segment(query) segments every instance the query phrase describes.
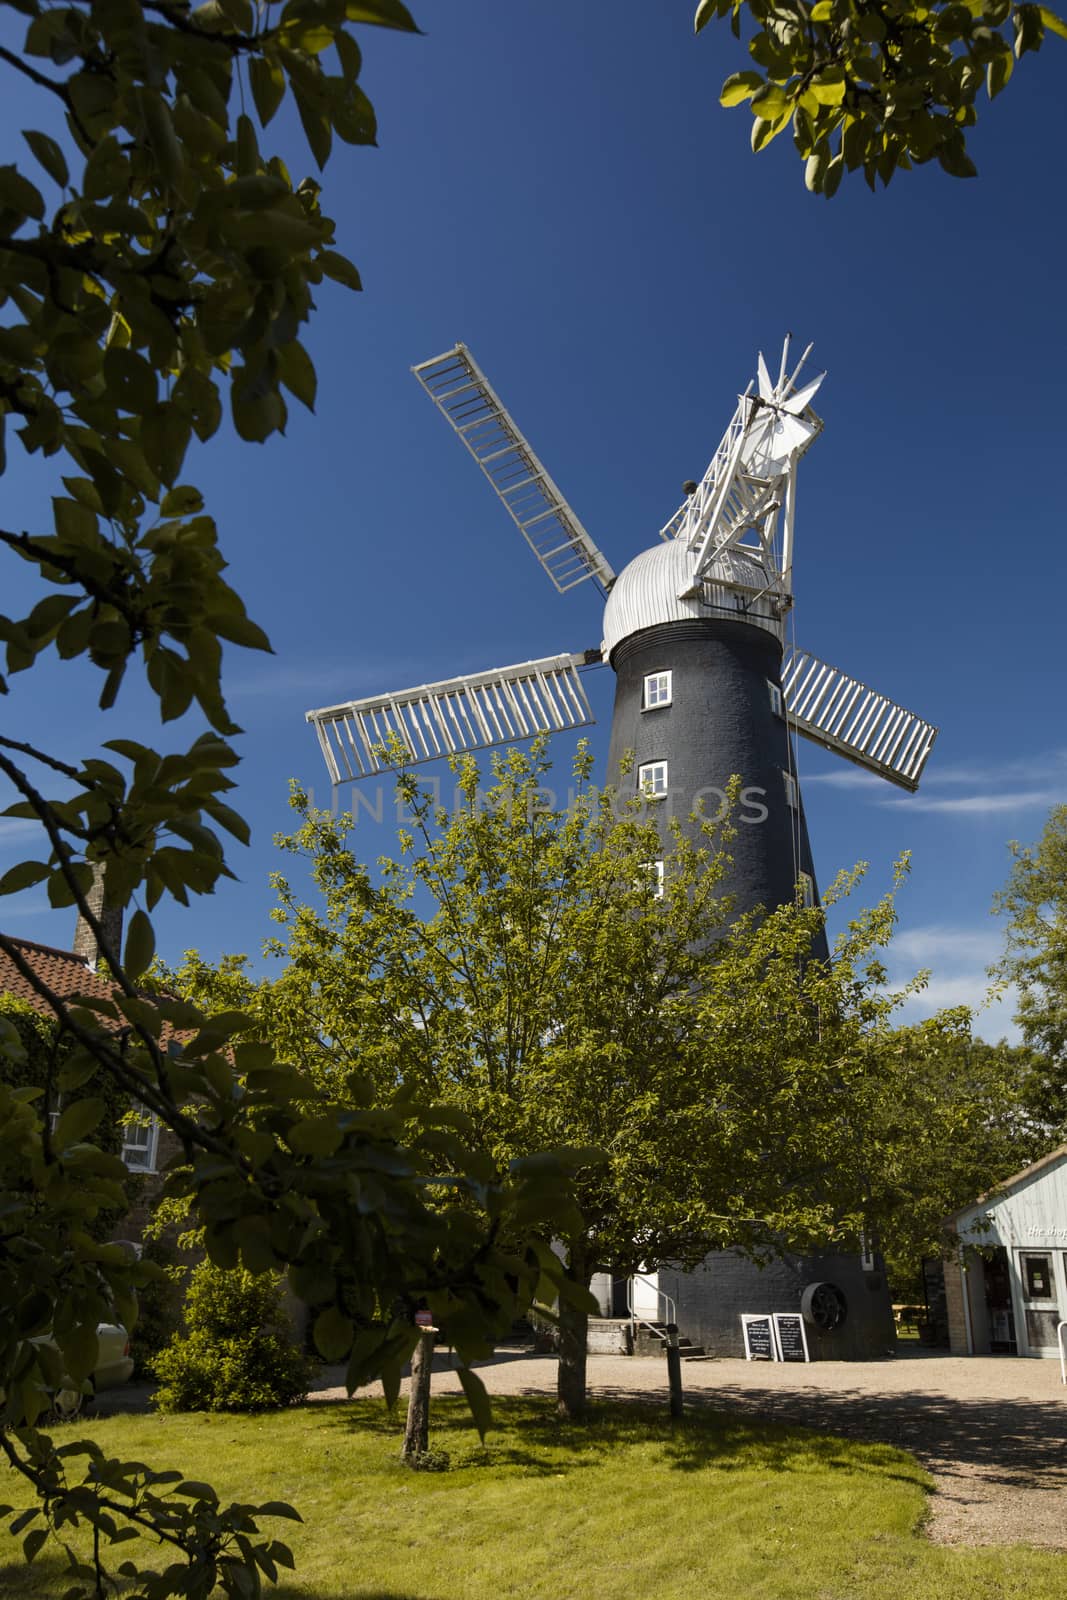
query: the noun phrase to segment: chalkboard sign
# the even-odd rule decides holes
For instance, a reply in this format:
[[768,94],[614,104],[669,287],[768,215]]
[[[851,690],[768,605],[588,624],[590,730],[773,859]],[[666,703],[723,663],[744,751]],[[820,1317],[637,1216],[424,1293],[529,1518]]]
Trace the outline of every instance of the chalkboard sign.
[[770,1315],[742,1314],[741,1319],[747,1360],[759,1359],[774,1361],[779,1358]]
[[784,1362],[806,1362],[810,1360],[806,1340],[806,1335],[803,1316],[798,1313],[776,1313],[773,1317],[775,1338],[778,1348],[778,1358]]

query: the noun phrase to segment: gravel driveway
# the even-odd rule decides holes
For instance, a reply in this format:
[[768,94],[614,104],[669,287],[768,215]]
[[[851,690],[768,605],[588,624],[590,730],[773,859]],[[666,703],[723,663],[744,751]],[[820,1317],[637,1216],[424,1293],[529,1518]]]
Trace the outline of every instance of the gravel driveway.
[[[927,1535],[943,1544],[1025,1544],[1067,1549],[1067,1390],[1061,1383],[1058,1362],[1002,1357],[962,1358],[916,1352],[874,1362],[817,1362],[805,1366],[726,1359],[682,1363],[687,1404],[809,1427],[849,1437],[893,1444],[916,1454],[936,1480]],[[588,1375],[591,1394],[611,1399],[646,1399],[667,1406],[666,1368],[663,1359],[589,1356]],[[501,1395],[554,1394],[557,1361],[516,1347],[476,1365],[489,1391]],[[149,1392],[146,1386],[132,1386],[99,1396],[97,1413],[145,1409]],[[344,1399],[343,1368],[325,1368],[310,1399],[325,1401]],[[434,1392],[461,1392],[446,1352],[436,1354]]]

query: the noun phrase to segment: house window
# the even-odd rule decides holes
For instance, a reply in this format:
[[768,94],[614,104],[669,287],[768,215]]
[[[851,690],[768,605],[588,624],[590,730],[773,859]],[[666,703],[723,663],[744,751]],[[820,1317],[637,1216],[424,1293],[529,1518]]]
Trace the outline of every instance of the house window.
[[781,686],[771,680],[767,680],[767,686],[772,712],[776,717],[784,717]]
[[805,908],[813,908],[815,903],[814,881],[811,875],[801,871],[798,880],[800,903]]
[[658,859],[650,864],[654,877],[654,894],[655,898],[662,898],[664,893],[664,860]]
[[787,771],[783,771],[783,778],[787,802],[790,808],[794,810],[798,809],[798,793],[797,784],[793,774]]
[[159,1127],[158,1119],[152,1114],[143,1110],[138,1114],[133,1114],[123,1127],[122,1160],[129,1170],[140,1172],[154,1172],[156,1167],[156,1157]]
[[643,710],[649,710],[669,706],[672,702],[672,671],[666,670],[644,676]]
[[668,763],[664,761],[656,761],[643,764],[638,768],[638,790],[645,799],[658,799],[666,797],[668,790]]

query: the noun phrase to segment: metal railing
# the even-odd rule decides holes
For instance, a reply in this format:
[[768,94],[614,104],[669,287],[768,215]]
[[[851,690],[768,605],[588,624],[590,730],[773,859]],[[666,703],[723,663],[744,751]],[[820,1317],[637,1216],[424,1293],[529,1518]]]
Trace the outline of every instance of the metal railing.
[[[640,1323],[651,1326],[656,1322],[663,1322],[669,1325],[677,1326],[677,1314],[675,1301],[659,1288],[658,1281],[651,1276],[641,1273],[634,1273],[627,1278],[627,1305],[633,1329]],[[662,1301],[667,1314],[662,1317],[648,1318],[637,1314],[634,1304],[634,1285],[638,1280],[655,1291],[657,1298],[657,1314]]]

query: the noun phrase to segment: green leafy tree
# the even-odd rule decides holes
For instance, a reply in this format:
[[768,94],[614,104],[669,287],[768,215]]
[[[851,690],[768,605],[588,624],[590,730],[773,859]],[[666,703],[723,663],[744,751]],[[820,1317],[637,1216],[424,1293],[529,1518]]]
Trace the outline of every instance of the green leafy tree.
[[861,171],[873,191],[879,178],[887,186],[895,172],[934,160],[954,177],[972,177],[977,171],[967,149],[966,130],[976,123],[981,95],[993,99],[1008,85],[1017,59],[1041,46],[1048,32],[1067,39],[1067,23],[1046,5],[999,0],[825,0],[700,0],[694,22],[698,34],[714,19],[729,19],[735,38],[745,34],[753,66],[726,78],[719,100],[728,108],[748,103],[753,114],[752,147],[757,153],[788,128],[804,164],[807,189],[832,197],[846,172]]
[[1067,1136],[1067,805],[1053,808],[1036,845],[1010,844],[1013,862],[1005,888],[995,898],[994,909],[1006,918],[1006,952],[996,970],[1002,981],[1017,985],[1019,996],[1017,1022],[1036,1057],[1028,1084],[1028,1106],[1046,1128],[1046,1145]]
[[[369,871],[352,851],[352,818],[332,818],[294,793],[301,826],[280,844],[310,876],[317,893],[311,905],[281,875],[276,879],[283,936],[269,946],[285,967],[241,994],[243,1007],[281,1057],[303,1063],[325,1092],[359,1098],[369,1074],[378,1095],[404,1090],[456,1106],[498,1162],[559,1145],[603,1151],[576,1175],[581,1227],[560,1235],[570,1283],[582,1289],[598,1269],[621,1274],[667,1259],[693,1266],[713,1247],[742,1245],[757,1254],[836,1241],[853,1246],[893,1194],[883,1133],[885,1042],[898,996],[886,995],[879,953],[893,926],[891,901],[854,919],[828,963],[811,959],[812,940],[824,914],[797,904],[738,919],[727,932],[728,907],[720,892],[726,832],[707,823],[700,845],[677,831],[661,897],[648,863],[663,853],[655,827],[635,809],[616,816],[613,797],[590,786],[588,753],[579,752],[570,804],[560,812],[544,805],[548,765],[539,750],[496,757],[485,793],[473,760],[457,767],[458,804],[447,814],[405,773],[398,784],[410,817],[398,856]],[[581,1412],[585,1393],[586,1311],[579,1302],[562,1302],[559,1403],[567,1415]],[[219,976],[216,1002],[210,969],[192,953],[173,980],[209,1010],[250,978],[232,958]]]
[[[194,9],[186,0],[6,0],[6,18],[24,30],[21,48],[0,47],[0,71],[37,91],[37,112],[0,176],[0,434],[42,462],[56,490],[50,524],[0,530],[0,550],[21,580],[4,586],[5,695],[47,651],[99,685],[100,706],[112,710],[131,667],[141,672],[166,724],[193,715],[204,731],[163,751],[121,736],[80,754],[0,735],[0,779],[18,797],[6,813],[38,824],[39,851],[0,878],[0,896],[43,884],[53,907],[77,907],[91,927],[114,981],[114,998],[73,1003],[56,994],[3,934],[0,947],[53,1013],[62,1056],[54,1087],[70,1100],[51,1129],[20,1026],[0,1018],[0,1209],[0,1386],[4,1392],[0,1452],[34,1502],[9,1522],[26,1556],[88,1524],[90,1559],[70,1544],[70,1597],[101,1594],[120,1577],[147,1596],[253,1595],[289,1556],[258,1524],[286,1507],[221,1506],[211,1486],[109,1457],[89,1440],[56,1447],[36,1425],[60,1375],[81,1384],[94,1367],[100,1319],[136,1320],[135,1291],[152,1269],[93,1237],[106,1212],[124,1206],[123,1163],[98,1142],[108,1098],[84,1091],[101,1073],[113,1091],[156,1114],[178,1135],[183,1161],[168,1183],[188,1203],[214,1263],[261,1273],[288,1267],[313,1285],[319,1350],[347,1362],[351,1384],[380,1371],[392,1393],[414,1336],[411,1311],[429,1293],[449,1298],[442,1323],[467,1359],[528,1302],[553,1259],[539,1236],[559,1208],[562,1168],[499,1172],[473,1149],[455,1114],[407,1098],[382,1105],[343,1103],[260,1044],[238,1042],[247,1020],[141,991],[155,945],[150,913],[167,894],[185,905],[230,873],[222,836],[246,840],[247,825],[226,801],[237,756],[220,678],[224,647],[270,648],[227,580],[215,523],[184,469],[190,446],[216,434],[227,405],[238,437],[259,442],[284,429],[290,397],[313,406],[316,375],[300,337],[324,278],[358,289],[357,269],[338,251],[313,178],[295,184],[281,155],[261,148],[265,128],[290,95],[317,167],[325,166],[333,140],[370,145],[376,132],[351,23],[415,30],[402,0],[208,0]],[[127,912],[124,949],[114,948],[89,896],[101,882],[107,906]],[[162,1574],[143,1568],[131,1532],[163,1546],[171,1563]],[[361,1262],[361,1294],[342,1296],[338,1274]],[[485,1402],[468,1378],[481,1421]]]
[[879,1240],[897,1298],[914,1297],[923,1257],[939,1255],[950,1238],[945,1219],[1038,1157],[1047,1147],[1047,1133],[1030,1109],[1035,1058],[1029,1049],[989,1043],[973,1036],[971,1015],[966,1008],[953,1008],[924,1023],[888,1031],[877,1043],[878,1068],[865,1083],[866,1113],[875,1156],[870,1169],[870,1212],[878,1221]]

